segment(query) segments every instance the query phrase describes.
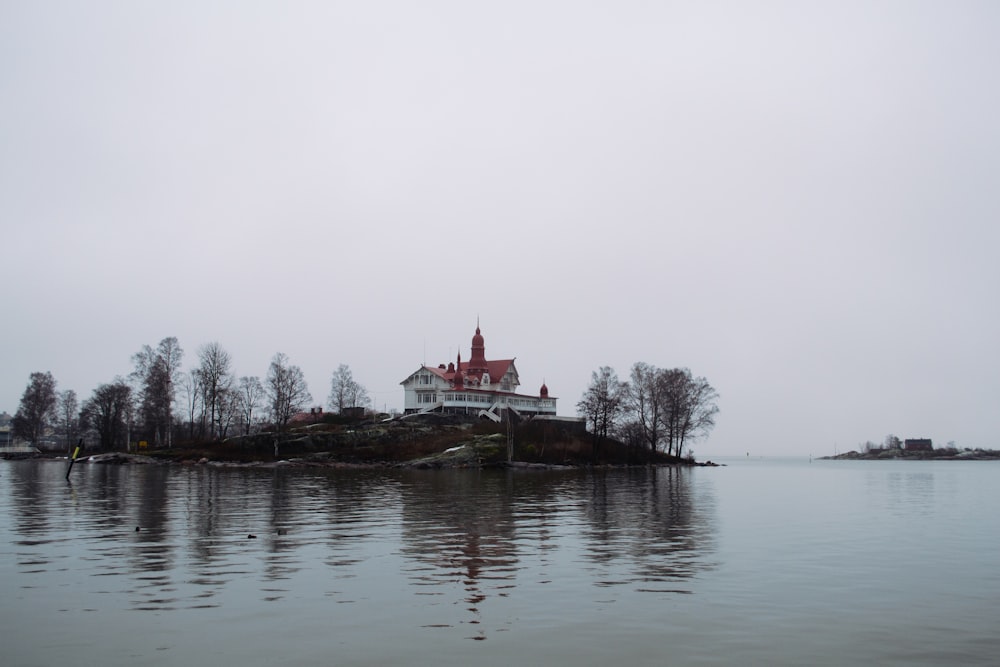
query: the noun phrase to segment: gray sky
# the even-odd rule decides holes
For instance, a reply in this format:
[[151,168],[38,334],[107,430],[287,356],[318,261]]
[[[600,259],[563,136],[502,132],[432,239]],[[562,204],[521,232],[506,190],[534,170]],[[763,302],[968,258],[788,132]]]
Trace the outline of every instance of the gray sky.
[[999,449],[1000,265],[1000,103],[1000,4],[993,2],[603,2],[534,0],[530,2],[59,2],[2,0],[0,4],[0,270],[4,304],[0,343],[0,409],[14,413],[31,371],[52,371],[60,386],[87,398],[97,385],[129,372],[132,353],[176,335],[191,368],[199,346],[216,340],[232,355],[237,375],[263,375],[278,350],[303,369],[316,403],[326,402],[332,370],[346,362],[381,407],[402,408],[401,380],[420,365],[467,357],[478,316],[490,358],[515,357],[526,394],[545,382],[569,416],[598,366],[611,365],[624,380],[633,362],[688,367],[720,391],[718,426],[696,449],[699,458],[743,453],[821,455],[893,434]]

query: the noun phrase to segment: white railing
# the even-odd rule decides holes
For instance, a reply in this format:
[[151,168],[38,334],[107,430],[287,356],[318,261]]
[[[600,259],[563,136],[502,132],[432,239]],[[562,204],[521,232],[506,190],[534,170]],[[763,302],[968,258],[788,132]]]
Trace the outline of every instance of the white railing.
[[531,397],[517,396],[499,396],[487,409],[482,401],[474,401],[467,398],[456,400],[453,395],[444,395],[441,400],[441,404],[448,409],[470,410],[477,414],[484,412],[496,413],[499,409],[509,408],[519,413],[528,413],[533,414],[555,412],[555,402],[551,399],[535,399]]

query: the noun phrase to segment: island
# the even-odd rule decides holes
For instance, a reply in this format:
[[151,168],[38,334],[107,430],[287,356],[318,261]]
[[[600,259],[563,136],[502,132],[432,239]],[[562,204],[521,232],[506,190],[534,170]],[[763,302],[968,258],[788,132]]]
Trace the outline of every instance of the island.
[[946,447],[942,448],[875,447],[866,449],[862,452],[850,451],[832,456],[817,457],[821,460],[964,460],[1000,460],[1000,451],[991,449]]
[[[653,465],[716,466],[711,462],[700,463],[689,457],[681,458],[645,448],[631,447],[612,438],[597,438],[586,430],[581,421],[537,418],[518,424],[497,424],[491,421],[438,413],[420,413],[388,420],[357,419],[326,414],[322,420],[306,424],[294,424],[283,430],[232,437],[217,441],[160,448],[141,447],[126,451],[81,451],[78,456],[93,463],[116,464],[130,463],[272,467],[277,466],[351,468],[358,467],[458,468],[542,468]],[[42,453],[18,454],[16,458],[45,457]]]

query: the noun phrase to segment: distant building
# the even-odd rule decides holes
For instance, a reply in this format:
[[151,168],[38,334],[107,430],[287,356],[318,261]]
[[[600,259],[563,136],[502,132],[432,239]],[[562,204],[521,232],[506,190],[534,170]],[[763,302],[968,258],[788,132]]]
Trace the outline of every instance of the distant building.
[[932,441],[931,439],[906,439],[904,442],[904,451],[929,451],[933,450]]
[[556,415],[556,399],[549,395],[547,386],[543,383],[537,396],[516,393],[520,382],[514,359],[487,360],[485,356],[485,342],[478,325],[472,340],[470,361],[462,362],[460,352],[455,362],[433,366],[423,365],[400,383],[404,388],[404,414],[432,411],[482,416],[499,422],[501,410],[512,409],[523,416]]
[[325,415],[322,407],[313,407],[315,408],[310,408],[308,412],[299,412],[292,415],[288,420],[290,424],[310,424],[322,421]]

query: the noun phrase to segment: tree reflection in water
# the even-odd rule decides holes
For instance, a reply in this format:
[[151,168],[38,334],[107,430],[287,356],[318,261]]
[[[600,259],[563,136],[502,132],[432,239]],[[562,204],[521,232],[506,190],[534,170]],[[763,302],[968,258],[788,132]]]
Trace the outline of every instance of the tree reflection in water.
[[332,604],[354,603],[353,613],[385,615],[386,606],[397,607],[400,623],[419,618],[419,628],[471,626],[474,640],[510,628],[519,614],[555,615],[582,590],[601,589],[600,604],[637,592],[688,593],[685,582],[713,565],[715,510],[710,486],[693,482],[706,478],[690,468],[534,471],[516,470],[329,470],[83,465],[69,484],[59,463],[25,462],[6,467],[10,525],[20,575],[86,572],[94,581],[84,589],[110,600],[123,595],[132,610],[159,611],[223,608],[236,597],[270,603],[310,600],[314,615]]
[[[595,564],[595,576],[600,577],[601,566],[616,574],[616,579],[599,579],[594,582],[601,587],[622,584],[638,585],[643,591],[686,593],[690,591],[675,585],[712,566],[706,557],[713,550],[710,500],[704,497],[696,499],[691,484],[692,469],[684,467],[632,468],[612,475],[594,475],[589,506],[586,510],[588,522],[584,536],[588,556]],[[610,568],[610,563],[626,560],[629,565]]]
[[629,586],[629,590],[660,593],[689,593],[680,583],[711,566],[713,508],[709,494],[695,497],[689,468],[665,467],[587,472],[579,471],[442,471],[413,473],[402,485],[403,514],[402,553],[414,563],[405,570],[422,595],[445,596],[457,582],[465,586],[463,602],[472,616],[463,622],[479,625],[483,607],[491,597],[506,598],[516,586],[560,588],[560,578],[577,577],[580,569],[588,574],[594,587]]

